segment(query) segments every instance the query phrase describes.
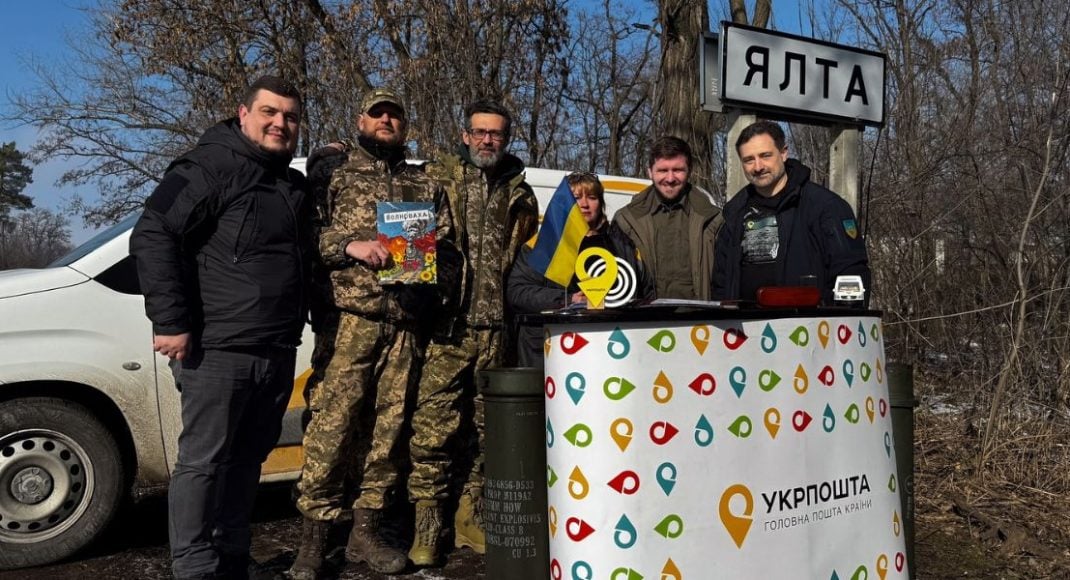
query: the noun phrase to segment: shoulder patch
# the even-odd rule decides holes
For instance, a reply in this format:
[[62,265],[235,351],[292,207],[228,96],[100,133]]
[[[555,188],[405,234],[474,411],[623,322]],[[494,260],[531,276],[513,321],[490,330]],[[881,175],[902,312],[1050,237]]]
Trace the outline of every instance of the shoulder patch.
[[184,176],[176,172],[169,172],[164,178],[147,200],[146,207],[162,215],[167,213],[173,205],[178,197],[185,188],[189,184],[189,180]]
[[847,236],[852,239],[857,239],[858,235],[857,225],[854,219],[846,219],[842,221],[844,230]]

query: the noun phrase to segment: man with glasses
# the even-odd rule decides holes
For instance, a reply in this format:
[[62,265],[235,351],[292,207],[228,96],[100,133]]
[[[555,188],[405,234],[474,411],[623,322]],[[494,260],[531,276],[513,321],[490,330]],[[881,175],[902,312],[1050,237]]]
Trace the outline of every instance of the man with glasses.
[[[537,227],[538,206],[534,193],[524,179],[524,164],[516,157],[506,152],[511,134],[512,115],[495,101],[481,100],[467,106],[461,147],[428,171],[444,179],[455,226],[454,236],[460,255],[451,258],[441,251],[439,261],[440,287],[453,291],[447,298],[447,314],[441,317],[427,351],[412,421],[414,434],[410,443],[413,466],[409,482],[410,498],[417,501],[418,512],[416,538],[409,557],[416,563],[433,563],[439,559],[438,537],[442,523],[419,519],[421,507],[441,514],[441,503],[449,497],[447,470],[458,455],[472,463],[455,518],[455,545],[468,546],[482,554],[485,549],[484,535],[477,513],[482,490],[482,452],[483,418],[482,398],[476,392],[475,375],[479,370],[502,364],[503,346],[505,280],[521,245],[533,235]],[[455,443],[463,445],[459,454]]]

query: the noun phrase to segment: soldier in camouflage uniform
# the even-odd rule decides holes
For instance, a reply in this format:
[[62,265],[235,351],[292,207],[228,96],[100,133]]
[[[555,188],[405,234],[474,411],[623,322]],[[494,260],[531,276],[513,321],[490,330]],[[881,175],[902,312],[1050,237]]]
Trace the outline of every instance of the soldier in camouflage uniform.
[[[466,108],[466,125],[458,151],[427,170],[445,181],[454,220],[454,240],[461,253],[459,282],[453,286],[451,317],[445,318],[429,344],[419,386],[417,404],[412,421],[414,434],[410,442],[413,470],[409,480],[409,495],[419,505],[437,505],[449,495],[447,470],[451,465],[451,451],[456,451],[456,436],[470,430],[465,459],[473,463],[455,518],[455,538],[457,547],[466,545],[483,554],[485,549],[484,534],[476,514],[482,486],[483,407],[474,382],[477,371],[502,364],[504,319],[504,284],[520,246],[534,234],[537,227],[537,201],[531,187],[525,183],[521,160],[505,152],[510,137],[511,117],[506,109],[493,101],[478,101]],[[437,529],[426,530],[417,519],[417,537],[409,558],[438,559]],[[461,417],[473,417],[472,425],[461,425]]]
[[[323,266],[328,270],[334,305],[338,310],[333,349],[321,383],[312,391],[309,403],[312,415],[304,437],[305,460],[298,488],[297,506],[305,517],[299,554],[290,574],[295,578],[316,578],[322,567],[330,523],[353,509],[353,527],[346,550],[346,559],[357,562],[364,561],[381,573],[399,573],[408,564],[404,553],[385,542],[379,533],[390,490],[400,477],[396,457],[405,422],[405,400],[416,383],[415,379],[424,341],[419,322],[438,297],[432,285],[380,285],[376,272],[392,265],[391,255],[377,237],[377,201],[434,201],[440,241],[450,235],[451,217],[443,188],[421,169],[405,162],[406,115],[399,98],[391,91],[381,89],[370,92],[362,101],[358,143],[350,148],[330,146],[316,153],[310,161],[309,175],[330,175],[328,187],[312,187],[326,196],[319,201],[329,219],[319,234],[319,250]],[[351,506],[343,505],[351,462],[358,461],[354,485],[356,498]],[[331,172],[321,171],[320,162],[337,166]],[[369,448],[366,453],[355,452],[360,443]]]
[[[333,355],[335,338],[339,322],[340,310],[335,306],[330,271],[319,259],[312,264],[312,279],[310,295],[310,314],[311,328],[314,334],[314,346],[311,358],[311,372],[303,386],[303,396],[306,406],[302,419],[302,430],[306,430],[312,414],[307,404],[312,398],[314,391],[322,382],[324,373]],[[331,146],[325,147],[313,153],[306,163],[306,175],[315,208],[315,245],[318,249],[318,236],[330,222],[329,208],[327,204],[330,180],[334,170],[347,159],[343,152],[348,146],[342,142]]]

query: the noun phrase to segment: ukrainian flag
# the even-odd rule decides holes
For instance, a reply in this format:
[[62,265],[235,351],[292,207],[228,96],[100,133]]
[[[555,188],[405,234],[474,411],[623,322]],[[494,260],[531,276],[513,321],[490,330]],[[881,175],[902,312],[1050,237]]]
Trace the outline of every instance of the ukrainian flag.
[[562,179],[561,183],[554,193],[546,210],[536,243],[528,258],[531,266],[546,278],[566,287],[575,273],[575,265],[582,239],[588,231],[588,227],[577,204],[566,179]]

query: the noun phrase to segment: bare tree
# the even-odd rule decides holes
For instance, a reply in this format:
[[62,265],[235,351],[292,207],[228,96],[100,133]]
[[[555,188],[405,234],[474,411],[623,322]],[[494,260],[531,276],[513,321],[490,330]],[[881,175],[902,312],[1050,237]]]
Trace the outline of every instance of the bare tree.
[[[838,4],[852,16],[854,33],[865,43],[889,55],[889,122],[873,163],[873,184],[869,241],[879,302],[886,312],[891,356],[961,375],[950,383],[971,386],[965,392],[950,388],[946,394],[964,396],[973,406],[964,424],[978,431],[976,474],[983,479],[1002,477],[1045,489],[1070,490],[1070,477],[1052,476],[1039,454],[1029,454],[1037,462],[1022,470],[1022,446],[1011,442],[1035,417],[1067,425],[1070,386],[1070,241],[1065,224],[1070,223],[1070,69],[1070,14],[1039,0],[1008,3],[991,0],[898,0],[891,2],[864,0]],[[1038,431],[1028,445],[1034,450],[1043,436]],[[1002,466],[1018,465],[1014,476]],[[870,139],[868,154],[873,156],[876,143]]]
[[649,141],[653,91],[656,73],[653,47],[657,39],[651,27],[637,27],[638,13],[608,0],[603,0],[599,10],[582,11],[577,19],[585,23],[582,33],[574,35],[566,57],[568,75],[563,91],[570,107],[566,113],[567,122],[563,124],[555,165],[592,171],[599,170],[614,174],[642,174],[645,169],[645,147]]
[[560,59],[568,35],[567,12],[560,0],[529,0],[506,3],[487,0],[424,1],[404,3],[370,0],[325,3],[318,0],[294,2],[243,2],[236,0],[128,0],[103,3],[90,13],[93,31],[82,36],[66,66],[36,65],[37,89],[16,97],[4,119],[44,128],[44,136],[31,151],[34,159],[68,158],[81,162],[61,177],[61,184],[92,184],[99,192],[100,200],[82,199],[75,207],[91,225],[113,222],[138,207],[169,161],[192,145],[208,126],[235,113],[245,86],[263,73],[277,73],[294,80],[303,91],[305,109],[300,152],[352,133],[361,94],[371,86],[391,85],[409,100],[418,155],[431,156],[458,141],[463,105],[481,96],[500,97],[516,111],[515,145],[518,151],[540,164],[553,149],[564,104],[561,82],[565,69]]
[[[93,184],[99,191],[101,200],[84,202],[80,207],[88,224],[97,225],[113,222],[140,206],[141,200],[172,158],[195,143],[198,135],[213,122],[235,115],[245,85],[262,74],[273,70],[297,79],[301,85],[312,74],[318,52],[311,44],[315,22],[292,3],[252,3],[218,0],[142,0],[103,5],[89,13],[93,31],[71,45],[72,57],[59,67],[37,63],[35,71],[38,81],[35,91],[16,97],[6,118],[39,126],[46,132],[32,151],[35,161],[60,157],[81,161],[59,179],[61,184]],[[313,138],[306,130],[305,143]]]
[[747,24],[759,28],[767,28],[771,13],[771,0],[756,0],[755,2],[753,19],[748,20],[746,4],[745,0],[729,0],[729,5],[732,22],[739,24]]
[[386,77],[402,87],[415,113],[412,129],[420,153],[431,154],[459,142],[463,107],[479,97],[500,98],[514,113],[517,122],[513,129],[514,147],[533,164],[541,164],[552,144],[562,107],[561,80],[564,70],[560,57],[568,37],[567,12],[561,0],[529,0],[505,3],[488,0],[455,0],[446,2],[422,0],[410,3],[374,1],[376,16],[383,26],[387,53],[396,64]]
[[42,208],[35,208],[30,210],[18,212],[9,217],[0,216],[0,270],[15,268],[42,268],[71,250],[71,246],[67,220],[59,214]]
[[661,27],[662,54],[659,68],[657,101],[659,114],[657,129],[659,133],[676,136],[688,142],[695,156],[690,179],[699,186],[712,191],[722,189],[713,182],[713,135],[719,127],[711,113],[702,110],[697,89],[698,67],[697,51],[702,34],[710,29],[707,5],[704,0],[659,0],[658,21]]

